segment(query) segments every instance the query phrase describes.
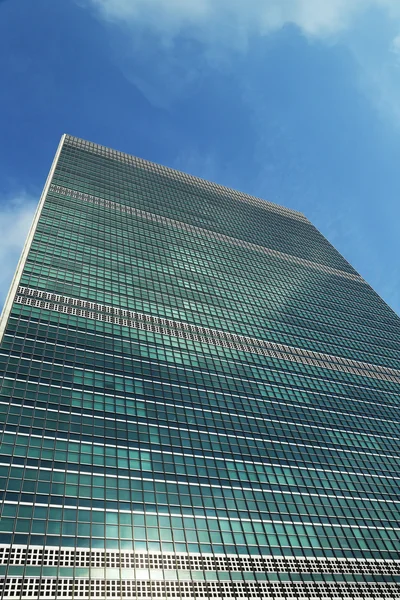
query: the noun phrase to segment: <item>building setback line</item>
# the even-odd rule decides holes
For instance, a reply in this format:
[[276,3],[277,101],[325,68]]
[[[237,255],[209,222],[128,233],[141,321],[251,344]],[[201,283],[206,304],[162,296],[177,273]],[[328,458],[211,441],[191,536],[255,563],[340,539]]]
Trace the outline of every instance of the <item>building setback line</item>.
[[400,371],[391,368],[353,360],[333,355],[311,351],[300,348],[231,333],[220,330],[212,329],[116,307],[36,289],[20,286],[17,291],[15,302],[22,305],[26,305],[66,314],[129,327],[179,338],[188,339],[206,344],[226,347],[246,352],[259,354],[287,361],[310,365],[385,381],[400,383]]
[[51,192],[55,193],[76,199],[84,200],[98,206],[112,209],[165,225],[171,226],[188,232],[194,234],[223,241],[233,245],[262,253],[297,265],[309,267],[327,273],[347,278],[360,283],[366,284],[366,282],[358,275],[337,269],[275,250],[236,238],[178,221],[159,215],[145,211],[123,204],[118,203],[88,194],[60,186],[52,184],[50,188]]

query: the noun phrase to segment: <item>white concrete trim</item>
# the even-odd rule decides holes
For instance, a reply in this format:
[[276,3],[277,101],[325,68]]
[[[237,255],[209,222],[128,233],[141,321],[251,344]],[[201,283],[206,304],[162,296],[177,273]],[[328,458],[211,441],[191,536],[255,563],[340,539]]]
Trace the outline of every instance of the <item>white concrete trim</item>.
[[10,286],[0,318],[0,343],[1,343],[11,310],[13,303],[16,294],[31,245],[43,207],[58,160],[62,148],[67,134],[63,134],[60,141],[50,170],[37,207],[31,226],[22,251],[13,279]]

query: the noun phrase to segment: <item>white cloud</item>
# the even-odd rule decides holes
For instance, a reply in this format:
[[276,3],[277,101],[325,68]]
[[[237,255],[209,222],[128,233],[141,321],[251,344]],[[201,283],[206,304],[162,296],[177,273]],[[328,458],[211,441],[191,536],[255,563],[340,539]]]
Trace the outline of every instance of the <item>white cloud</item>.
[[[245,51],[251,39],[269,34],[291,24],[297,26],[308,38],[331,43],[338,42],[346,47],[359,67],[358,85],[381,115],[396,124],[400,124],[400,81],[398,69],[400,62],[400,22],[400,0],[75,0],[84,6],[93,9],[100,18],[113,25],[115,35],[111,36],[117,63],[126,78],[134,84],[153,105],[164,108],[171,106],[177,98],[183,98],[193,83],[201,80],[209,65],[226,70],[235,60],[235,53]],[[189,63],[175,50],[175,38],[180,34],[197,45],[196,62]],[[151,69],[147,68],[146,57],[154,57],[157,52],[160,60],[151,60]],[[138,67],[140,61],[145,66],[141,73]]]
[[38,199],[24,192],[19,192],[10,197],[1,199],[0,208],[0,263],[2,267],[0,274],[0,307],[2,306],[8,291],[21,251],[29,230],[37,204]]
[[186,0],[91,0],[92,4],[98,8],[108,19],[126,19],[150,17],[152,21],[162,23],[161,16],[169,15],[169,18],[174,18],[183,22],[187,20],[200,19],[208,16],[211,10],[212,4],[209,0],[196,0],[194,1]]
[[192,35],[201,36],[207,40],[226,39],[228,31],[231,44],[243,40],[243,35],[264,34],[288,24],[297,25],[306,34],[312,36],[327,36],[335,34],[347,28],[355,18],[364,11],[372,7],[379,7],[387,11],[390,15],[400,17],[400,7],[397,0],[86,0],[86,3],[96,8],[101,16],[108,20],[127,24],[132,23],[150,26],[158,31],[167,35],[172,35],[190,28]]
[[400,34],[399,34],[392,40],[391,45],[391,49],[394,54],[399,58],[400,58]]

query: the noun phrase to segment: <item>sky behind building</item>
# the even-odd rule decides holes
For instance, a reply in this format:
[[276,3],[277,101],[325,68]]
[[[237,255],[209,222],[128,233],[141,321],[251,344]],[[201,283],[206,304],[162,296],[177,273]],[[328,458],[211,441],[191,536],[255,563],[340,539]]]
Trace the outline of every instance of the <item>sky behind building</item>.
[[0,304],[4,299],[15,265],[60,135],[65,131],[247,192],[304,212],[398,313],[400,309],[398,254],[400,242],[398,226],[400,216],[398,159],[400,147],[400,4],[390,0],[365,0],[320,2],[316,0],[255,0],[248,2],[221,0],[78,0],[55,2],[48,0],[4,0],[0,2],[0,59],[2,78],[0,104],[2,119],[0,151],[0,258],[5,267],[0,278]]

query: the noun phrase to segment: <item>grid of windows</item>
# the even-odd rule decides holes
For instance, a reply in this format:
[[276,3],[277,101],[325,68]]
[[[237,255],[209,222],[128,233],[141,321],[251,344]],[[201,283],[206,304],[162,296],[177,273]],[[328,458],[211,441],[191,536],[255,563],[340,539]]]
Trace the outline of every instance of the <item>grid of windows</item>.
[[0,416],[2,427],[0,442],[0,574],[3,598],[371,598],[375,599],[400,597],[400,531],[399,462],[400,320],[302,214],[72,137],[64,136],[3,319],[5,325],[0,347]]

